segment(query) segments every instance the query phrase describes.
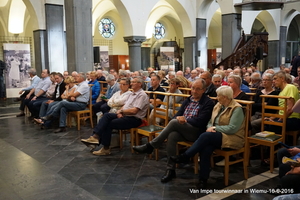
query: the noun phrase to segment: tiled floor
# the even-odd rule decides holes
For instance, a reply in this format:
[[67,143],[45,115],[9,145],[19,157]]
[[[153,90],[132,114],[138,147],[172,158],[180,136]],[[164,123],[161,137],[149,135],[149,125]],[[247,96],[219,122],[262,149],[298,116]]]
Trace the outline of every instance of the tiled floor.
[[[164,199],[176,200],[193,199],[252,199],[273,199],[271,194],[251,193],[250,188],[257,189],[268,189],[276,186],[278,180],[276,171],[273,175],[268,171],[268,167],[261,167],[259,161],[251,161],[252,165],[249,169],[249,179],[244,181],[242,165],[237,164],[230,169],[230,186],[225,188],[223,182],[223,167],[215,167],[212,171],[208,190],[192,193],[190,189],[196,189],[197,175],[193,174],[192,166],[186,165],[177,170],[177,178],[166,184],[161,184],[160,179],[166,168],[166,153],[163,147],[160,151],[160,161],[151,160],[144,155],[131,154],[128,141],[124,141],[125,149],[114,148],[111,155],[99,157],[92,155],[87,147],[80,142],[80,138],[87,138],[93,129],[83,126],[81,131],[77,131],[74,127],[67,130],[67,132],[55,134],[52,129],[48,130],[42,130],[36,125],[30,123],[27,117],[21,118],[14,117],[18,111],[16,107],[4,105],[0,110],[0,199],[6,200],[31,199],[99,199],[103,200],[126,199],[134,200],[141,199],[151,199],[155,200]],[[214,189],[224,193],[230,189],[248,189],[249,193],[235,194],[223,194],[213,193]]]

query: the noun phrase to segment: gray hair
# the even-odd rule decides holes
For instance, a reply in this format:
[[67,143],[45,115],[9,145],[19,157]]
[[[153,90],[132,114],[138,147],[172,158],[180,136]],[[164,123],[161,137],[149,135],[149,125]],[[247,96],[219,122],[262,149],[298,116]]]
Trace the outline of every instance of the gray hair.
[[220,96],[224,96],[231,100],[232,98],[233,100],[233,91],[231,87],[229,86],[222,86],[216,89],[216,91],[217,95]]
[[219,74],[215,74],[212,76],[212,80],[214,80],[214,78],[221,78],[222,81],[222,76]]
[[120,70],[119,72],[119,76],[125,76],[126,77],[127,76],[127,72],[124,70]]
[[273,74],[269,73],[264,73],[262,77],[266,77],[272,80],[273,76]]
[[261,80],[261,76],[260,73],[256,72],[255,72],[251,74],[251,79],[254,80]]
[[144,82],[144,79],[140,76],[136,76],[134,77],[133,78],[133,79],[137,79],[138,84],[139,83],[142,83],[143,86]]
[[168,74],[171,75],[175,76],[177,74],[173,71],[169,71]]
[[238,75],[233,75],[235,74],[228,76],[228,80],[230,78],[232,78],[234,81],[238,86],[239,88],[241,86],[242,82],[242,80],[240,76]]
[[34,76],[37,74],[35,69],[32,68],[28,70],[28,73],[33,75]]
[[198,82],[201,82],[202,84],[202,88],[200,89],[206,89],[206,81],[204,79],[200,78],[196,79],[193,83],[194,84]]
[[86,77],[84,73],[82,72],[77,74],[84,80],[86,79]]
[[111,74],[109,74],[108,76],[107,74],[106,81],[113,81],[111,80],[115,81],[115,76]]

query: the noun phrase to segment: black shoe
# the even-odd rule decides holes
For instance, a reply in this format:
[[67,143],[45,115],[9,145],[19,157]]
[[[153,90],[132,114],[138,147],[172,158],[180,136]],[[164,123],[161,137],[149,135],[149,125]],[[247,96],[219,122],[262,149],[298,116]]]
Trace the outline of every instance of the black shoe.
[[162,176],[161,181],[162,183],[166,183],[170,181],[174,178],[176,178],[176,174],[175,170],[167,169],[169,170],[166,170],[165,174]]
[[25,113],[21,113],[17,115],[16,116],[16,117],[20,117],[25,116]]
[[190,158],[188,157],[184,154],[182,154],[175,156],[171,156],[170,158],[173,162],[178,163],[188,163]]
[[148,143],[146,144],[137,146],[133,146],[133,150],[139,153],[145,153],[150,154],[152,153],[154,148]]
[[66,128],[65,127],[61,127],[57,129],[53,132],[55,133],[64,132],[66,131]]
[[197,185],[197,189],[206,189],[207,187],[207,180],[199,180],[199,183]]
[[52,115],[47,116],[41,117],[41,119],[45,121],[50,120],[54,118]]

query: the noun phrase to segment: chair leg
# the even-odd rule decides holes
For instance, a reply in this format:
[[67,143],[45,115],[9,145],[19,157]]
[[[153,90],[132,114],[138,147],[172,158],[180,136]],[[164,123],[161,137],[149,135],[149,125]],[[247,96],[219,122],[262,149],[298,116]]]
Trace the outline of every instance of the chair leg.
[[249,163],[248,159],[247,152],[244,152],[243,154],[244,160],[243,161],[244,175],[245,180],[249,179],[248,178],[248,161]]
[[123,147],[123,130],[119,130],[120,146],[120,149],[124,148]]
[[197,153],[194,157],[194,174],[198,174],[198,163],[199,153]]
[[80,128],[80,117],[81,116],[77,115],[77,129],[79,132]]
[[224,180],[225,186],[228,186],[229,180],[229,156],[225,156],[225,160],[224,173]]
[[90,117],[89,117],[90,119],[90,123],[92,128],[94,128],[93,123],[92,115],[90,113]]
[[135,136],[136,132],[134,128],[131,128],[130,132],[131,136],[130,134],[131,144],[131,153],[134,153],[134,151],[132,147],[135,145],[135,138],[136,134]]
[[273,173],[274,167],[274,156],[275,158],[274,151],[274,147],[272,144],[270,147],[270,172]]

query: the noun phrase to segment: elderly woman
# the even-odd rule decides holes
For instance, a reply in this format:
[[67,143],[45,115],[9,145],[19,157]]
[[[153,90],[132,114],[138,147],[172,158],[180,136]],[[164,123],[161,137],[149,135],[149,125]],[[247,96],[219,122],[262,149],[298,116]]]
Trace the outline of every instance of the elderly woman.
[[230,86],[232,88],[233,92],[233,98],[236,99],[245,100],[249,100],[249,98],[241,89],[242,80],[240,76],[236,75],[231,75],[229,76],[228,77],[228,86]]
[[[279,91],[277,91],[272,87],[273,83],[272,81],[273,75],[269,73],[264,73],[263,75],[262,86],[265,88],[257,91],[256,94],[254,98],[255,103],[252,106],[252,112],[253,116],[251,118],[252,134],[254,134],[261,131],[261,122],[262,102],[262,97],[261,99],[260,95],[278,95],[279,93]],[[266,98],[265,102],[266,101],[268,105],[272,105],[277,106],[278,104],[278,100],[274,98]]]
[[184,153],[180,155],[171,157],[172,160],[177,163],[181,163],[188,162],[190,158],[199,152],[200,158],[200,164],[199,183],[201,188],[205,188],[209,177],[210,169],[210,159],[212,154],[215,149],[241,149],[244,145],[245,124],[244,115],[241,105],[236,102],[233,98],[233,90],[228,86],[221,86],[216,90],[218,102],[215,106],[212,113],[211,119],[208,124],[206,132],[202,133],[199,137],[189,149]]
[[222,86],[217,89],[217,97],[219,102],[214,107],[211,118],[207,126],[206,132],[202,133],[199,137],[189,149],[184,153],[180,155],[171,157],[172,160],[177,163],[181,163],[188,162],[190,158],[199,152],[200,158],[200,167],[199,180],[201,188],[205,188],[207,184],[207,179],[209,178],[210,166],[210,159],[211,155],[215,149],[239,149],[244,146],[245,138],[244,139],[245,131],[245,123],[243,110],[241,105],[236,102],[233,98],[233,90],[228,86]]

